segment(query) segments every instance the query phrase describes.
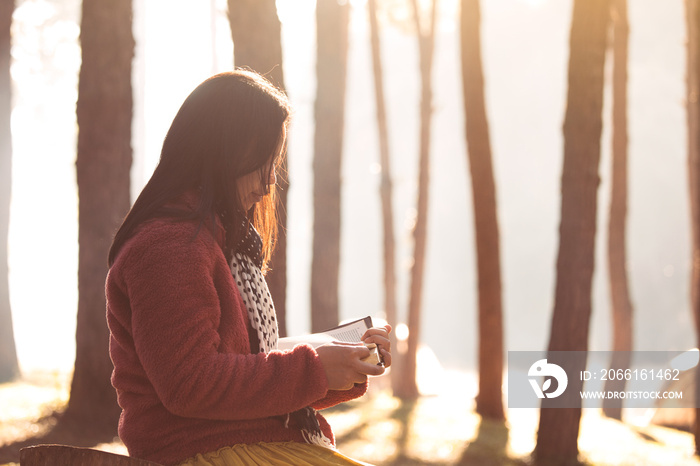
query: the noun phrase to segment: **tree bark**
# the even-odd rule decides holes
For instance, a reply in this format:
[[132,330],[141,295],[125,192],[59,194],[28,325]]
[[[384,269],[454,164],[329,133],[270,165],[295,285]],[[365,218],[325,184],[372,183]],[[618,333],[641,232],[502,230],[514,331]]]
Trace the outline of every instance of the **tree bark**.
[[[375,96],[381,175],[380,192],[382,212],[383,241],[384,291],[384,307],[387,321],[393,326],[397,326],[396,282],[394,220],[393,213],[393,189],[388,129],[383,80],[380,28],[378,22],[376,0],[368,0],[368,7]],[[395,332],[391,332],[390,337],[392,349],[397,349]],[[392,377],[392,385],[397,382],[396,377]]]
[[349,2],[341,3],[335,0],[318,0],[316,10],[317,38],[317,91],[315,105],[315,130],[313,167],[314,179],[314,211],[311,277],[311,310],[312,332],[318,332],[337,325],[339,318],[338,288],[340,253],[341,197],[341,165],[343,141],[349,18]]
[[[281,26],[277,13],[275,0],[228,0],[229,19],[234,47],[234,67],[247,67],[263,75],[280,89],[284,90],[284,80],[281,38]],[[287,237],[287,195],[289,187],[287,156],[285,157],[280,168],[277,186],[278,204],[277,214],[278,220],[278,235],[277,244],[269,265],[270,270],[265,277],[275,305],[280,336],[286,336]]]
[[[629,27],[627,13],[627,0],[613,0],[612,12],[613,26],[612,30],[613,60],[612,147],[612,189],[608,230],[608,263],[612,309],[613,333],[613,348],[614,354],[610,368],[629,368],[633,341],[632,314],[633,310],[629,290],[626,263],[626,239],[627,195],[627,150],[628,146],[627,127],[627,72]],[[604,399],[603,404],[603,413],[607,416],[618,420],[622,419],[622,399]],[[617,380],[607,379],[604,391],[623,391],[627,382],[623,379]]]
[[[700,97],[700,0],[685,0],[687,27],[687,114],[688,136],[688,164],[692,238],[691,306],[696,328],[696,338],[700,347]],[[696,419],[694,430],[696,455],[700,455],[700,408],[695,409]],[[700,401],[700,370],[695,369],[695,399]]]
[[485,101],[480,38],[480,0],[461,0],[461,30],[462,75],[468,157],[472,185],[477,262],[479,319],[479,391],[476,401],[476,412],[484,417],[501,420],[505,418],[504,414],[502,393],[503,363],[503,330],[499,234],[496,193]]
[[79,267],[78,278],[79,294],[75,369],[68,407],[61,421],[74,423],[97,430],[116,431],[120,411],[110,379],[113,367],[108,352],[109,334],[105,317],[106,307],[104,285],[108,269],[107,256],[113,235],[130,207],[130,170],[132,159],[131,138],[132,104],[131,70],[134,53],[134,41],[132,33],[132,5],[130,0],[83,0],[81,30],[82,65],[80,70],[77,109],[78,134],[77,175],[79,202]]
[[10,73],[11,55],[11,30],[12,18],[15,6],[14,0],[0,0],[0,383],[10,381],[19,376],[19,370],[14,337],[9,292],[8,242],[12,173],[12,148],[11,125],[12,99],[12,82]]
[[[548,351],[587,351],[588,339],[591,308],[591,287],[594,264],[599,159],[602,122],[605,52],[610,9],[608,0],[574,0],[571,30],[567,106],[563,128],[564,138],[564,157],[561,194],[561,220],[554,307]],[[578,437],[581,411],[579,407],[562,409],[541,409],[535,459],[540,464],[569,464],[578,461]],[[566,368],[574,374],[585,368],[585,357]],[[582,382],[571,376],[568,390],[575,392],[581,389]]]
[[416,399],[419,395],[416,378],[417,372],[417,353],[420,337],[422,299],[427,239],[430,168],[430,156],[432,105],[432,72],[437,4],[437,0],[432,0],[430,4],[429,23],[427,28],[422,27],[417,0],[411,0],[413,15],[419,43],[419,55],[421,82],[419,162],[417,213],[416,224],[413,232],[414,242],[414,262],[411,271],[411,282],[409,290],[408,324],[409,332],[407,343],[407,351],[400,363],[400,383],[394,387],[394,394],[403,399]]

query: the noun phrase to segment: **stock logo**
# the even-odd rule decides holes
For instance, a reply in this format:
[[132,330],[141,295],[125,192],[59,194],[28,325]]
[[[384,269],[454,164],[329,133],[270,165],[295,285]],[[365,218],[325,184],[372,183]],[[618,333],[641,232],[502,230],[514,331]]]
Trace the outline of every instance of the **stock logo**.
[[[566,389],[568,382],[568,378],[566,373],[559,365],[547,363],[547,359],[542,359],[535,362],[528,371],[529,381],[538,398],[555,398],[561,395]],[[552,387],[552,379],[556,380],[556,388],[553,392],[548,392]],[[544,377],[543,385],[540,387],[536,378]]]

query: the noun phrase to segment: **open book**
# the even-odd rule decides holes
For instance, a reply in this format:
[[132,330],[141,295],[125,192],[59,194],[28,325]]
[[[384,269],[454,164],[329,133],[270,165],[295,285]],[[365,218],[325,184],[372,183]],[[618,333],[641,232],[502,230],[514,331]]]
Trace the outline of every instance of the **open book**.
[[[315,348],[321,345],[335,341],[354,343],[361,343],[361,338],[367,330],[373,326],[371,317],[369,316],[317,333],[291,337],[280,338],[278,341],[278,350],[288,350],[299,344],[309,344]],[[381,357],[375,344],[370,343],[366,345],[371,351],[370,356],[362,361],[378,364],[383,364]]]

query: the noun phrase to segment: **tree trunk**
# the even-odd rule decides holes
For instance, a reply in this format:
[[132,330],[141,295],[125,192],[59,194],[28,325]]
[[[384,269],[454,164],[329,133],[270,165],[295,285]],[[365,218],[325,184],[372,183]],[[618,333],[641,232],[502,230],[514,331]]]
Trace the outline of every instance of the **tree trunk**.
[[[283,62],[281,40],[281,27],[274,0],[228,0],[229,19],[234,47],[234,67],[247,67],[265,76],[277,87],[284,90]],[[287,195],[289,188],[287,158],[286,156],[279,172],[277,193],[279,197],[277,213],[278,217],[278,235],[277,244],[270,263],[270,270],[265,277],[275,305],[280,336],[286,336],[286,297],[287,269],[286,257],[287,203]]]
[[413,15],[419,42],[419,55],[421,82],[419,163],[418,197],[416,225],[413,233],[414,239],[414,261],[411,273],[411,282],[409,290],[408,329],[407,351],[400,364],[400,381],[394,388],[394,394],[403,399],[416,399],[419,395],[416,379],[417,350],[420,339],[421,315],[423,284],[427,238],[430,167],[430,155],[432,104],[432,71],[435,36],[435,24],[437,8],[437,0],[431,0],[430,5],[429,23],[426,31],[421,25],[419,8],[417,0],[412,0]]
[[[387,321],[395,327],[397,323],[395,247],[393,205],[393,185],[392,181],[388,129],[383,82],[383,77],[381,53],[380,30],[377,18],[376,0],[368,0],[368,9],[375,94],[381,175],[380,191],[382,211],[383,228],[384,264],[384,308]],[[392,349],[395,351],[397,347],[394,331],[390,335]],[[397,383],[396,377],[392,377],[392,385]]]
[[339,318],[338,287],[340,252],[341,193],[341,163],[343,142],[349,15],[349,2],[339,2],[335,0],[318,0],[316,10],[317,38],[317,92],[315,104],[315,132],[313,170],[314,176],[314,205],[313,244],[311,274],[311,311],[312,331],[317,332],[337,325]]
[[[587,351],[588,337],[591,308],[591,286],[594,264],[597,194],[602,118],[605,52],[610,9],[608,0],[575,0],[571,30],[567,106],[564,124],[564,156],[561,195],[561,220],[554,307],[548,351]],[[579,407],[562,409],[541,409],[535,458],[539,464],[569,464],[577,461],[578,453],[577,442],[581,411]],[[568,367],[574,374],[585,368],[585,357]],[[568,390],[576,392],[583,386],[581,381],[571,377]]]
[[[686,0],[685,4],[686,8],[687,32],[688,39],[687,46],[687,106],[688,142],[688,163],[692,235],[692,257],[691,300],[692,312],[696,328],[696,337],[700,347],[700,96],[700,0]],[[696,420],[694,428],[696,456],[700,454],[700,408],[695,408]],[[700,401],[700,370],[695,370],[695,399]]]
[[[212,56],[211,65],[211,71],[212,75],[217,73],[218,67],[217,38],[218,36],[217,25],[217,18],[218,14],[217,5],[217,0],[209,0],[210,22],[210,43]],[[232,30],[234,28],[230,23],[230,18],[229,21],[229,25]]]
[[132,105],[131,68],[134,51],[134,41],[132,33],[132,5],[130,0],[83,0],[81,30],[82,65],[80,70],[77,109],[78,135],[77,176],[79,200],[79,270],[78,275],[79,297],[76,342],[76,362],[69,403],[62,422],[76,423],[92,429],[116,432],[120,412],[110,378],[113,367],[108,352],[109,334],[106,322],[104,285],[108,269],[107,256],[113,235],[130,207],[130,170],[132,158],[131,139]]
[[11,30],[12,18],[15,6],[14,0],[0,0],[0,383],[11,381],[19,375],[19,370],[14,338],[9,292],[8,239],[11,192],[12,144],[11,134],[12,88],[12,82],[10,73],[11,55]]
[[479,391],[476,401],[476,412],[484,417],[501,420],[505,418],[504,414],[502,392],[503,360],[503,331],[499,235],[497,212],[496,191],[493,171],[488,122],[486,113],[480,43],[480,0],[461,0],[461,41],[463,92],[466,121],[466,133],[473,198],[478,280],[479,324]]
[[[613,96],[612,111],[613,115],[612,152],[612,190],[608,231],[608,264],[611,295],[613,324],[613,349],[614,353],[611,368],[629,368],[632,348],[632,306],[629,291],[626,264],[626,242],[627,188],[627,72],[629,28],[627,14],[627,0],[613,0],[612,12],[613,26]],[[618,420],[622,419],[622,399],[604,399],[603,404],[603,413],[607,416]],[[617,380],[607,379],[604,391],[624,391],[626,383],[624,379]]]

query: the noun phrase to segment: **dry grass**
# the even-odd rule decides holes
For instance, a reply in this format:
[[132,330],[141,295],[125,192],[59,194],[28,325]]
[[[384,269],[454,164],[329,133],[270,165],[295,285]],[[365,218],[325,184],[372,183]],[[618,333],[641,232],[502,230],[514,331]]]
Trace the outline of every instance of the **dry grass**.
[[0,385],[0,445],[22,440],[43,434],[52,428],[55,423],[54,413],[59,412],[65,407],[69,396],[69,375],[58,372],[33,372],[25,375],[22,380],[14,383]]
[[[474,411],[474,378],[462,373],[445,373],[423,379],[438,384],[434,386],[422,385],[422,391],[432,393],[414,402],[403,402],[389,395],[385,380],[378,379],[374,389],[363,401],[351,402],[324,412],[336,431],[339,448],[346,455],[381,466],[448,465],[527,465],[536,439],[535,435],[538,419],[536,410],[514,409],[509,411],[507,423],[483,421]],[[584,410],[579,441],[583,459],[587,464],[604,466],[659,465],[700,466],[700,461],[693,456],[693,437],[688,433],[651,425],[631,425],[604,418],[597,410]],[[0,385],[0,445],[7,444],[43,433],[52,427],[54,420],[52,413],[64,408],[68,397],[69,377],[59,373],[33,373],[16,383]],[[95,448],[126,454],[125,446],[117,442],[99,445]],[[450,387],[438,391],[437,386]]]

